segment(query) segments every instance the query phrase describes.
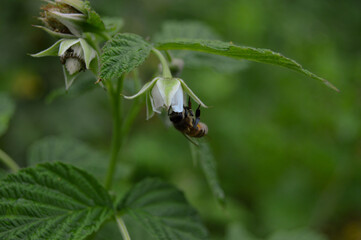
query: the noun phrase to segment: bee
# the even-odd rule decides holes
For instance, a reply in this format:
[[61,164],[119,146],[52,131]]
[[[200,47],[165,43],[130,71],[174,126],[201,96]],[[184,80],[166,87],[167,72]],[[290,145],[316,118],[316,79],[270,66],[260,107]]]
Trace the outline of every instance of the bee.
[[189,137],[200,138],[208,134],[208,128],[206,124],[202,122],[200,122],[200,104],[196,110],[195,116],[194,114],[191,106],[191,102],[190,97],[188,101],[188,106],[184,106],[183,108],[183,112],[174,112],[174,111],[170,113],[171,108],[169,109],[168,114],[170,120],[173,124],[175,128],[181,132],[189,139]]

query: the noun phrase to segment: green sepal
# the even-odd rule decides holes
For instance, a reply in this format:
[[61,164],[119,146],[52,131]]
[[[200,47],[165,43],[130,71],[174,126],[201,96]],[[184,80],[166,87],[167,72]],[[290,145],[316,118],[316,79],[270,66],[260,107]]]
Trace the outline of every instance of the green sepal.
[[146,92],[146,120],[148,120],[154,116],[155,112],[153,111],[153,107],[152,100],[150,96],[150,92]]
[[88,69],[98,78],[100,69],[100,64],[99,57],[97,54],[94,59],[91,61]]
[[67,92],[75,80],[78,76],[79,74],[79,72],[76,73],[72,75],[71,76],[64,65],[63,66],[63,70],[65,82],[65,88]]
[[70,32],[76,36],[80,37],[83,31],[83,26],[86,21],[87,20],[85,15],[84,14],[72,13],[62,13],[55,11],[49,11],[48,14],[56,19],[63,24],[68,28]]
[[47,49],[35,54],[31,54],[32,57],[37,57],[54,56],[58,56],[59,49],[61,44],[63,41],[63,39],[59,40],[57,42]]
[[68,49],[79,42],[80,42],[80,39],[65,39],[67,40],[63,40],[60,45],[59,49],[58,56],[62,56]]
[[70,6],[83,13],[84,14],[86,14],[87,13],[86,6],[85,2],[81,0],[56,0],[57,2],[64,3]]
[[177,80],[179,80],[182,86],[184,92],[185,92],[193,99],[199,104],[203,107],[206,108],[208,108],[208,106],[203,103],[193,92],[186,84],[183,80],[178,78]]
[[46,27],[38,25],[34,25],[34,27],[38,28],[45,31],[46,32],[50,35],[56,38],[63,39],[75,38],[77,37],[71,34],[66,34],[58,32],[53,31]]
[[90,64],[93,59],[94,59],[96,55],[96,51],[89,45],[85,39],[80,39],[80,43],[83,50],[84,55],[84,59],[86,66],[87,70],[88,69],[90,68]]
[[133,99],[140,96],[144,94],[148,91],[152,89],[158,80],[162,78],[159,77],[157,77],[155,78],[151,81],[147,83],[143,86],[139,92],[132,96],[128,96],[122,95],[125,97],[123,98],[129,99]]

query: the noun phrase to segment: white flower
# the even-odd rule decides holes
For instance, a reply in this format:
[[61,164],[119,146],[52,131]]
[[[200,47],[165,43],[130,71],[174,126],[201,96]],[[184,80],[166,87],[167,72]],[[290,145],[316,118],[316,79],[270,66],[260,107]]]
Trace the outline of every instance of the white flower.
[[61,60],[64,65],[63,68],[65,80],[66,90],[68,90],[78,75],[80,71],[88,69],[92,70],[97,75],[98,67],[98,58],[96,51],[88,44],[86,40],[82,38],[77,39],[62,39],[56,42],[54,45],[47,49],[31,56],[35,57],[54,56],[59,56]]
[[171,107],[174,112],[183,112],[184,92],[194,99],[197,103],[206,108],[207,107],[192,91],[185,83],[182,79],[178,78],[171,78],[155,77],[152,81],[145,84],[138,93],[132,96],[123,96],[128,99],[132,99],[140,96],[146,94],[147,115],[147,119],[150,119],[154,114],[154,112],[160,113],[163,108],[167,110]]

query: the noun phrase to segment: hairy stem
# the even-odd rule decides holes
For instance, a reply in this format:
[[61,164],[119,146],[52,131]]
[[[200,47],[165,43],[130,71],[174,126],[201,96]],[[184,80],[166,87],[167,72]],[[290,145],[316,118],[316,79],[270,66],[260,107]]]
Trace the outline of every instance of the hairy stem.
[[162,66],[163,76],[165,78],[172,78],[171,72],[168,65],[167,61],[163,55],[160,51],[154,48],[152,50],[156,55],[160,61]]
[[123,220],[120,216],[116,216],[116,220],[120,231],[122,235],[123,240],[131,240],[131,239],[125,224]]
[[14,160],[3,151],[0,148],[0,161],[1,161],[10,169],[11,169],[12,172],[17,172],[20,168]]
[[109,165],[106,177],[105,184],[106,189],[110,189],[112,185],[113,178],[117,161],[118,156],[122,141],[122,137],[123,137],[121,129],[122,122],[121,109],[121,93],[123,86],[124,79],[125,75],[123,74],[118,80],[115,89],[111,82],[107,80],[107,85],[110,98],[111,106],[112,106],[113,126],[112,140],[111,155]]

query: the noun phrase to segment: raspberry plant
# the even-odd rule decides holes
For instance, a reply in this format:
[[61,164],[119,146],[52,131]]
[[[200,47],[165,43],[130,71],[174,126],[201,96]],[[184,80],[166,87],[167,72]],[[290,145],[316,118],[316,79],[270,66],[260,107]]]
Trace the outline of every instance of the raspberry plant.
[[[17,164],[4,152],[0,150],[0,158],[9,168],[13,172],[0,181],[0,239],[102,239],[107,236],[106,223],[116,225],[123,239],[128,240],[137,234],[127,230],[128,223],[140,225],[153,239],[166,240],[195,239],[194,240],[208,239],[208,233],[199,216],[180,191],[174,186],[159,179],[145,179],[134,186],[124,195],[114,194],[120,191],[113,186],[117,173],[120,150],[144,101],[136,99],[127,114],[121,108],[124,97],[131,99],[146,97],[147,118],[170,108],[178,112],[183,112],[184,97],[189,96],[202,107],[207,107],[186,84],[186,80],[180,78],[183,64],[218,64],[230,67],[241,67],[242,63],[219,57],[222,56],[237,60],[246,60],[275,65],[291,69],[322,82],[327,86],[338,91],[331,83],[305,69],[295,61],[271,50],[240,46],[230,42],[221,41],[207,26],[196,22],[167,22],[160,33],[149,41],[134,33],[121,33],[122,18],[102,18],[91,7],[88,1],[76,0],[56,0],[47,2],[40,15],[43,25],[36,26],[58,39],[51,47],[32,56],[36,57],[53,56],[59,57],[63,66],[66,91],[70,89],[82,71],[91,71],[98,86],[105,89],[105,93],[109,96],[113,119],[113,135],[108,166],[104,167],[98,163],[107,157],[74,139],[58,138],[48,138],[34,145],[31,149],[29,156],[30,167],[19,170]],[[222,204],[225,199],[224,193],[219,183],[211,150],[206,140],[195,140],[195,145],[191,145],[191,149],[198,160],[215,198]],[[152,80],[148,79],[146,84],[141,88],[138,67],[153,53],[159,60],[161,67],[161,73],[155,70],[156,77]],[[5,131],[14,107],[7,96],[1,95],[0,135]],[[141,90],[131,98],[123,95],[124,81],[133,81]]]

